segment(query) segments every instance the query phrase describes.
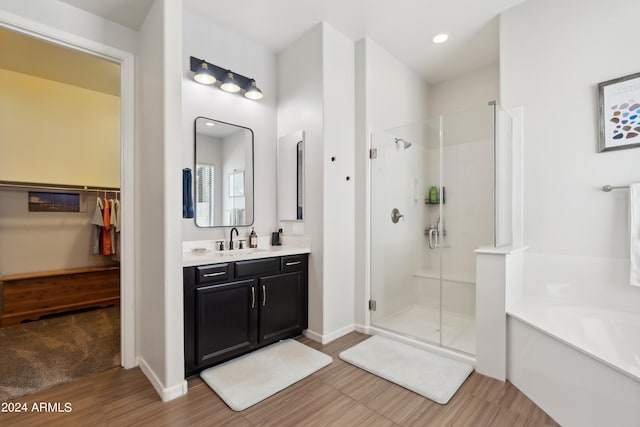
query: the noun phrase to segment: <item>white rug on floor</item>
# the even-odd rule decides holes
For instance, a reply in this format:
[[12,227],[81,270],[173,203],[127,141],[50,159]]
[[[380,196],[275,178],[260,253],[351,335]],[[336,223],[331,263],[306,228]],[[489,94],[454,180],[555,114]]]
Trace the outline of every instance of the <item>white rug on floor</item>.
[[286,340],[269,346],[201,372],[200,376],[233,411],[241,411],[263,400],[308,376],[332,362],[332,357],[311,348],[294,340]]
[[464,382],[473,370],[472,366],[380,336],[376,335],[341,353],[339,357],[347,362],[417,393],[440,404],[446,404]]

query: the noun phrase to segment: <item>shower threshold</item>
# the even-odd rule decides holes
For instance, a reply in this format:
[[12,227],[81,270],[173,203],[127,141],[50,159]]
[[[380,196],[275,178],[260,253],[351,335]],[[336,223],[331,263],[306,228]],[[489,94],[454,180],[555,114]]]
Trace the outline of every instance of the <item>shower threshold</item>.
[[[374,326],[432,344],[440,344],[445,347],[472,355],[475,354],[476,336],[475,317],[445,310],[442,311],[442,325],[440,325],[440,313],[436,307],[413,304],[391,314],[375,322]],[[442,335],[442,342],[439,341]]]

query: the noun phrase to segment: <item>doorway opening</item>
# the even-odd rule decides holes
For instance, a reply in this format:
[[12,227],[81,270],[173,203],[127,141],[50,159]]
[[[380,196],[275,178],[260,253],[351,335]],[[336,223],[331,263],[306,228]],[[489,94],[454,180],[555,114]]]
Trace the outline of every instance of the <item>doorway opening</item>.
[[[51,300],[37,308],[11,305],[11,297],[3,297],[0,338],[15,346],[16,351],[36,357],[53,356],[47,365],[44,388],[84,376],[112,366],[134,367],[133,346],[133,264],[123,260],[133,252],[133,236],[128,232],[133,217],[132,172],[127,166],[132,162],[132,120],[133,90],[132,55],[60,32],[59,40],[50,37],[58,32],[21,22],[0,23],[0,37],[5,54],[0,62],[3,100],[0,104],[3,160],[0,175],[0,243],[0,276],[5,278],[3,293],[12,293],[10,281],[35,282],[30,303],[45,296]],[[21,391],[7,383],[6,375],[0,375],[0,401],[38,390],[26,387]],[[100,214],[109,213],[108,228],[91,222],[99,204],[98,198],[102,203]],[[120,233],[111,206],[105,210],[105,201],[120,205]],[[58,206],[65,195],[76,196],[70,206]],[[34,365],[39,361],[14,357],[11,361]],[[14,396],[5,396],[6,389],[13,389]],[[20,351],[20,345],[31,346],[29,351]],[[38,211],[37,204],[50,207]],[[95,240],[99,253],[93,250]],[[16,372],[26,372],[18,366]],[[26,377],[21,383],[28,386]]]

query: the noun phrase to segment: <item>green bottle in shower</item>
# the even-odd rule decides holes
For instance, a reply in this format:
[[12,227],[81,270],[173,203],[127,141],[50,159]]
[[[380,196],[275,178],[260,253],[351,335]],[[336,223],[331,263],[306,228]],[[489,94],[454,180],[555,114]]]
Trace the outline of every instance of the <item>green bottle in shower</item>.
[[432,186],[429,191],[429,203],[433,204],[437,204],[439,201],[438,195],[438,191],[437,187],[433,186]]

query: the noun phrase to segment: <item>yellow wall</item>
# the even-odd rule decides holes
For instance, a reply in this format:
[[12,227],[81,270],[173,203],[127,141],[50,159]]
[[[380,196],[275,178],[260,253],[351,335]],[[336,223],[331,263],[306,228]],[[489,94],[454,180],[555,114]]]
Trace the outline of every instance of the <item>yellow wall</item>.
[[10,71],[0,68],[0,180],[115,187],[120,187],[120,97]]

